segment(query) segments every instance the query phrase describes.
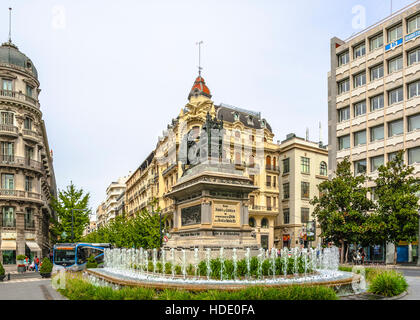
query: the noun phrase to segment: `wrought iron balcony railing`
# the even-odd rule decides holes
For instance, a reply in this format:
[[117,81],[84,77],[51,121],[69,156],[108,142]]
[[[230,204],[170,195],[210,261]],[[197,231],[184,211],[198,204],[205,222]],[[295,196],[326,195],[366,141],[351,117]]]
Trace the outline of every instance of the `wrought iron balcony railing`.
[[0,132],[4,132],[16,134],[18,133],[18,128],[16,126],[5,124],[0,124]]
[[27,158],[18,156],[10,155],[1,155],[0,153],[0,164],[12,165],[16,165],[23,166],[36,169],[38,170],[42,170],[42,166],[41,162]]

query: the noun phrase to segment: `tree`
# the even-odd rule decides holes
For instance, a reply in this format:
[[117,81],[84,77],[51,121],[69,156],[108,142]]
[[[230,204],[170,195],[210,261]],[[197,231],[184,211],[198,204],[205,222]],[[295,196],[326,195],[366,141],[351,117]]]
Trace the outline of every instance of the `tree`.
[[378,215],[383,227],[379,232],[384,240],[395,245],[394,260],[395,265],[397,258],[397,246],[400,241],[406,241],[410,242],[416,239],[416,235],[418,228],[418,211],[419,207],[418,203],[419,199],[415,194],[420,191],[420,181],[412,176],[414,168],[405,164],[403,159],[404,151],[399,151],[393,161],[388,161],[386,166],[382,166],[378,169],[379,173],[378,177],[375,181],[376,186],[375,193],[377,197],[378,209]]
[[[157,205],[157,200],[151,201],[152,212],[149,212],[146,208],[139,212],[133,217],[125,217],[125,215],[118,216],[107,224],[83,238],[84,241],[89,242],[99,242],[110,243],[117,247],[124,247],[128,248],[135,247],[139,248],[140,247],[147,249],[160,248],[161,241],[160,236],[160,218],[159,213],[161,209]],[[154,208],[156,205],[157,207],[155,212]],[[164,225],[164,217],[162,223]]]
[[320,195],[311,200],[311,204],[315,205],[314,214],[318,223],[321,227],[321,236],[327,241],[341,244],[341,263],[344,263],[344,251],[345,243],[359,243],[364,241],[365,225],[369,216],[369,211],[375,207],[374,203],[367,197],[369,189],[364,186],[367,180],[366,176],[362,175],[354,176],[350,169],[351,165],[347,157],[342,162],[338,163],[334,179],[322,182],[318,187]]
[[[72,212],[73,214],[73,224],[74,242],[80,241],[84,230],[89,223],[89,216],[92,211],[88,208],[90,196],[90,193],[84,193],[83,189],[77,189],[72,182],[67,186],[66,190],[59,190],[58,198],[53,197],[51,201],[51,206],[56,213],[57,219],[52,219],[51,235],[54,242],[67,242],[72,241]],[[75,209],[73,213],[71,209]]]

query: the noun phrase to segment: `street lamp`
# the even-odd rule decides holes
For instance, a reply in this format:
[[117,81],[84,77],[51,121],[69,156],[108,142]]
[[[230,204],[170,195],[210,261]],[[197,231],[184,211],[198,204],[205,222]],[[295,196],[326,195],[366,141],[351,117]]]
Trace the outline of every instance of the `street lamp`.
[[419,220],[419,233],[418,237],[417,252],[418,250],[417,259],[417,266],[420,266],[420,208],[418,212],[419,216],[418,214]]
[[72,244],[74,241],[74,211],[88,211],[85,209],[71,209],[72,213]]

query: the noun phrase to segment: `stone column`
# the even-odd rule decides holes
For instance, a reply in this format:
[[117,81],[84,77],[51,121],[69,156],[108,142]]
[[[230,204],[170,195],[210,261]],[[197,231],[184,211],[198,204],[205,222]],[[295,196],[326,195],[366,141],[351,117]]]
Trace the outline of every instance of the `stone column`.
[[249,205],[248,201],[242,201],[241,204],[241,226],[247,226],[249,223]]
[[209,199],[205,198],[202,203],[201,206],[201,224],[211,224],[212,222],[212,209],[211,202]]
[[16,256],[21,254],[24,255],[25,253],[25,234],[24,229],[25,231],[24,218],[24,208],[22,207],[16,207],[16,211],[15,215],[16,219],[16,235],[17,233],[16,240],[17,249],[16,252]]
[[[42,216],[43,218],[42,208],[38,207],[34,210],[34,215],[35,235],[35,241],[37,242],[41,249],[42,249],[44,238],[43,239],[42,226]],[[41,252],[37,253],[34,254],[37,255],[41,260],[41,255],[40,257]]]

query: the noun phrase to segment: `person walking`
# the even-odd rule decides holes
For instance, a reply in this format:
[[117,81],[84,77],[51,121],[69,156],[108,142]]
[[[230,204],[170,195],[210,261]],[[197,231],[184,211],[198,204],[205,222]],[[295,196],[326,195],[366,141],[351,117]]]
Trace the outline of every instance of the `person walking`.
[[35,257],[35,271],[38,272],[39,260],[39,259],[36,255]]
[[25,263],[26,271],[28,271],[29,265],[29,259],[26,255],[25,259]]
[[362,265],[364,264],[365,256],[365,252],[363,246],[360,250],[361,259],[361,263]]

